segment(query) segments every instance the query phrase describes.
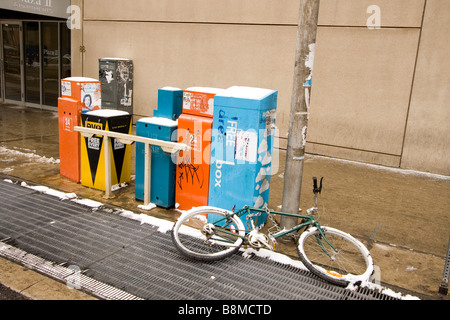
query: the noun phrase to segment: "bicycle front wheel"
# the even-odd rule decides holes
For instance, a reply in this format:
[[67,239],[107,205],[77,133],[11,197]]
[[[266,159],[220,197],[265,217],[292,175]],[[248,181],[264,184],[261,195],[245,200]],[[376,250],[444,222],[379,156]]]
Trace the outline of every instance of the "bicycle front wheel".
[[199,207],[190,211],[181,217],[174,225],[172,231],[172,240],[179,251],[184,255],[190,258],[206,261],[217,260],[230,256],[236,252],[242,244],[245,236],[245,228],[239,217],[228,211],[212,207]]
[[332,283],[341,286],[345,286],[351,283],[369,280],[373,272],[373,262],[370,253],[362,243],[346,233],[336,229],[328,227],[322,227],[323,235],[315,226],[301,234],[298,244],[298,252],[300,259],[310,271],[319,277]]

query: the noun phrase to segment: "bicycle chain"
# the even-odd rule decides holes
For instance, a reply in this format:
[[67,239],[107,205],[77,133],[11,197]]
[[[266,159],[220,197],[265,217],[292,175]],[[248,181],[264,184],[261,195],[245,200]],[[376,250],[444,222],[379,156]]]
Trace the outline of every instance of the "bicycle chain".
[[[268,229],[269,235],[271,235],[275,233],[283,231],[279,225],[275,220],[274,217],[271,213],[267,206],[264,208],[270,221],[272,222],[273,227]],[[289,236],[295,239],[299,237],[299,235],[295,233],[290,233]],[[274,227],[276,230],[275,232],[271,231]]]
[[[272,236],[272,234],[283,231],[279,225],[275,220],[268,207],[266,206],[262,209],[264,209],[267,215],[267,216],[272,223],[272,227],[268,229],[269,238],[270,238],[276,243],[275,239]],[[246,223],[248,228],[251,229],[250,218],[257,217],[261,215],[261,212],[253,214],[248,214],[246,217]],[[287,235],[285,235],[291,237],[295,240],[299,238],[299,234],[297,233],[292,233]],[[276,228],[275,232],[270,230],[274,229],[272,228]]]

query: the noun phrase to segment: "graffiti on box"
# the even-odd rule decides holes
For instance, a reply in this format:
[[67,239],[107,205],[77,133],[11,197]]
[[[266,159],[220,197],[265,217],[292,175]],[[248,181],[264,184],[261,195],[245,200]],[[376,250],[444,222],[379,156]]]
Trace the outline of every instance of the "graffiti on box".
[[178,164],[177,175],[177,183],[181,190],[188,185],[197,185],[201,190],[203,187],[205,179],[203,171],[201,166],[189,163],[183,162]]
[[202,136],[200,130],[198,130],[194,133],[191,133],[189,128],[184,136],[184,140],[182,140],[192,148],[190,150],[185,152],[182,157],[180,156],[177,167],[177,177],[176,181],[181,190],[188,185],[191,186],[195,186],[202,189],[205,181],[205,176],[203,172],[202,160],[203,158],[203,148],[202,150],[203,143]]

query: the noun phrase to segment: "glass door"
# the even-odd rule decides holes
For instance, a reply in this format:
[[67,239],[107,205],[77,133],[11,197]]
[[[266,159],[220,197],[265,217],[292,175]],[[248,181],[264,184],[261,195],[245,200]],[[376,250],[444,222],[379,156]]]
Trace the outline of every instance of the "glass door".
[[50,22],[41,22],[42,36],[42,47],[43,89],[43,104],[50,106],[57,106],[57,102],[59,95],[59,74],[60,70],[59,57],[59,27],[58,23]]
[[4,96],[4,100],[22,101],[22,76],[21,51],[21,44],[20,23],[1,23],[2,35],[3,66],[3,74]]
[[41,74],[40,61],[41,60],[40,53],[40,43],[39,22],[24,22],[23,28],[24,46],[25,64],[24,68],[25,72],[25,101],[28,103],[41,104],[41,79],[40,72]]
[[53,21],[8,21],[2,20],[0,24],[0,101],[23,104],[27,106],[51,109],[57,108],[58,98],[60,94],[60,79],[69,77],[71,73],[70,38],[70,31],[67,27],[65,22]]

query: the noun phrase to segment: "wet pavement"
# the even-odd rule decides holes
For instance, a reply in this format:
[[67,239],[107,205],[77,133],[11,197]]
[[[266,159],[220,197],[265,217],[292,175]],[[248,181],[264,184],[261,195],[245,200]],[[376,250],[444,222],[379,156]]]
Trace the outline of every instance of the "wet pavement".
[[[363,241],[370,249],[382,284],[395,291],[414,295],[424,299],[448,299],[448,296],[437,295],[442,279],[448,245],[450,220],[450,177],[394,169],[308,155],[305,162],[301,203],[301,208],[309,208],[313,202],[311,176],[324,176],[324,187],[319,204],[321,223],[346,231]],[[156,207],[148,212],[137,207],[143,203],[134,199],[134,181],[128,186],[114,191],[113,198],[105,199],[104,192],[84,187],[60,176],[59,171],[58,119],[57,113],[9,105],[0,105],[0,173],[3,177],[10,177],[49,187],[69,193],[75,193],[78,197],[96,200],[106,204],[169,221],[175,221],[181,213]],[[283,184],[284,152],[280,151],[278,171],[272,176],[270,204],[271,209],[280,209]],[[288,241],[281,245],[280,251],[288,256],[296,257],[295,243]],[[134,175],[134,150],[133,146],[131,174]]]

